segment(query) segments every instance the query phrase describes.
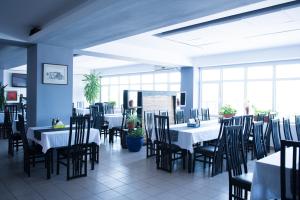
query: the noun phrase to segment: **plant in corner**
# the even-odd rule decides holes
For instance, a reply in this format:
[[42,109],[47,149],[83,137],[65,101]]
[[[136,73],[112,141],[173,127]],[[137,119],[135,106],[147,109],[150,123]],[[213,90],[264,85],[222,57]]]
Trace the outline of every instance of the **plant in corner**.
[[136,152],[140,151],[141,148],[143,144],[144,136],[144,132],[143,128],[139,127],[139,128],[129,130],[128,134],[126,138],[127,145],[130,152]]
[[236,113],[237,112],[236,109],[235,109],[230,105],[228,104],[221,107],[220,115],[223,115],[224,118],[228,118],[233,117]]
[[99,78],[98,74],[93,73],[89,74],[86,74],[84,75],[85,79],[83,81],[87,82],[84,88],[84,94],[86,99],[89,103],[90,104],[94,104],[95,101],[99,94],[101,85],[100,84]]
[[129,130],[132,129],[134,129],[139,121],[137,116],[136,114],[132,114],[128,116],[127,121],[127,126]]

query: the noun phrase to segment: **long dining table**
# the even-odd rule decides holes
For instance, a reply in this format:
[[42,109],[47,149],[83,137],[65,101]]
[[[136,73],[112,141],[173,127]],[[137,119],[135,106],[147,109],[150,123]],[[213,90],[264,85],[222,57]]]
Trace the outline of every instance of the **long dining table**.
[[[280,199],[281,195],[280,190],[280,151],[270,155],[266,157],[256,161],[253,172],[253,178],[251,192],[251,200],[255,200],[276,199]],[[286,154],[286,169],[289,170],[292,168],[292,149],[287,147]],[[286,188],[291,188],[290,185],[290,178],[291,177],[287,176],[287,181],[288,187]],[[291,195],[290,191],[286,191],[290,194],[287,195]]]
[[[172,139],[172,143],[177,145],[181,148],[187,150],[188,158],[188,172],[191,173],[192,165],[192,152],[193,154],[194,144],[195,144],[211,140],[217,139],[219,134],[220,124],[217,120],[209,120],[207,121],[201,121],[200,125],[201,126],[196,128],[192,127],[188,127],[186,123],[172,125],[171,124],[169,128],[171,135]],[[156,133],[152,134],[152,139],[155,139],[155,134]]]
[[[59,129],[54,129],[50,126],[46,126],[42,127],[32,127],[28,128],[27,133],[27,138],[32,141],[42,146],[42,152],[46,154],[46,159],[47,165],[46,163],[47,171],[47,177],[49,180],[51,176],[50,173],[50,157],[52,150],[56,148],[68,146],[69,136],[69,130],[67,126],[67,128]],[[90,131],[89,139],[89,143],[94,143],[98,145],[100,145],[100,134],[98,129],[91,128]]]

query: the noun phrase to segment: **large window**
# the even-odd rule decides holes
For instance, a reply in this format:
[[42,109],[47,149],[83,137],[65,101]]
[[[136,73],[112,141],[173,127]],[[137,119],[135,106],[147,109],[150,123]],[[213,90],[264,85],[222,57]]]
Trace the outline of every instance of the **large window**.
[[180,91],[181,75],[180,71],[166,71],[162,72],[149,73],[126,75],[101,77],[101,101],[105,102],[106,101],[116,101],[117,106],[121,105],[123,101],[123,90],[141,90],[154,91],[152,90],[159,91]]
[[209,107],[212,115],[217,115],[222,105],[229,104],[236,108],[239,114],[244,114],[246,105],[250,106],[250,112],[254,114],[254,111],[274,111],[278,112],[280,116],[288,116],[300,113],[300,107],[298,102],[300,101],[300,93],[297,92],[300,84],[300,62],[295,62],[291,63],[273,63],[261,65],[250,65],[244,66],[240,65],[236,67],[226,67],[204,68],[200,70],[201,75],[200,90],[200,107]]

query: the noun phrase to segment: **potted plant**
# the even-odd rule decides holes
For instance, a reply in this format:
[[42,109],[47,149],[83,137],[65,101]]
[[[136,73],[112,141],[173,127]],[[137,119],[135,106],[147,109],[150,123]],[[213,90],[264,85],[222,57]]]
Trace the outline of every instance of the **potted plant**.
[[221,114],[224,118],[228,118],[233,117],[236,113],[237,112],[236,109],[235,109],[230,105],[227,104],[227,105],[221,107],[220,116]]
[[136,152],[140,151],[141,148],[143,144],[144,138],[144,132],[143,128],[139,127],[139,128],[129,130],[128,134],[126,138],[127,146],[129,151],[132,152]]
[[90,104],[94,104],[94,103],[96,99],[99,95],[101,84],[100,86],[99,76],[97,74],[93,73],[89,74],[86,74],[84,75],[85,79],[83,81],[87,82],[84,88],[84,95],[86,99],[89,103]]
[[0,82],[0,110],[3,111],[4,109],[5,101],[6,103],[5,95],[4,93],[6,92],[4,91],[6,86],[8,85],[3,86],[5,85],[2,85],[2,82]]
[[127,121],[127,128],[130,129],[134,129],[136,126],[137,122],[139,122],[138,118],[136,114],[132,114],[128,116]]

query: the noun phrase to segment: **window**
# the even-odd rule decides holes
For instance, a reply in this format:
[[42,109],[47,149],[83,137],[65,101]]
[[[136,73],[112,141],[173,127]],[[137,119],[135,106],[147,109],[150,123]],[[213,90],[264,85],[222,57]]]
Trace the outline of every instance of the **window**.
[[255,111],[255,109],[259,110],[272,110],[272,82],[270,81],[250,81],[252,82],[248,82],[247,91],[247,100],[249,101],[250,105],[250,109],[254,109],[253,111]]
[[271,66],[259,66],[255,67],[249,67],[248,69],[247,76],[248,74],[248,79],[272,79],[273,75],[273,67]]
[[166,73],[156,73],[155,76],[155,83],[169,82],[168,81],[168,74]]
[[206,70],[203,70],[202,73],[202,81],[213,81],[220,80],[220,70],[218,69],[210,69]]
[[202,107],[205,107],[210,109],[210,114],[214,115],[218,115],[219,111],[218,105],[219,97],[219,84],[217,83],[203,83],[202,88]]
[[244,78],[244,68],[228,68],[223,70],[223,80],[243,80]]
[[227,105],[228,104],[232,106],[236,109],[237,109],[237,114],[244,114],[244,86],[243,82],[224,82],[223,85],[223,105]]
[[169,74],[169,81],[172,82],[181,82],[181,73],[179,72],[172,72],[170,73]]
[[142,77],[142,83],[153,83],[153,74],[143,74]]
[[300,76],[300,64],[290,64],[286,65],[280,65],[276,66],[276,74],[277,78],[299,78]]

